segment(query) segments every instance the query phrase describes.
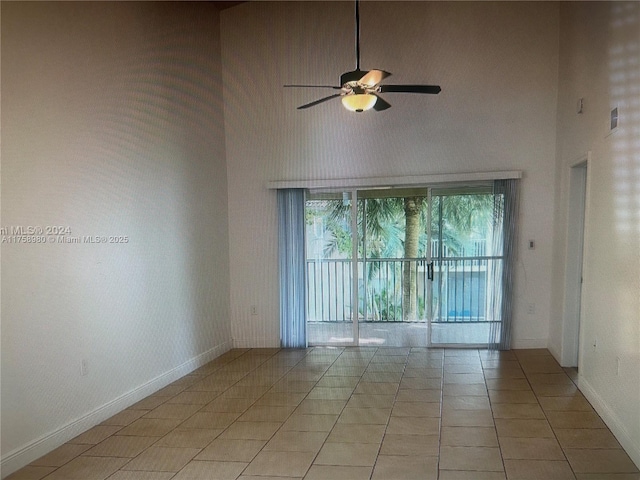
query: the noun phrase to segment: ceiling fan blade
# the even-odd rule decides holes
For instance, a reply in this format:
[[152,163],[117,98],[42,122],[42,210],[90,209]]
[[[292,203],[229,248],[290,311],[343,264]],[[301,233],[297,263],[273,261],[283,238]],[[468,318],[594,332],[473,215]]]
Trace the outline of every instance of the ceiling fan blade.
[[329,88],[339,90],[343,87],[338,86],[326,85],[309,85],[291,84],[287,84],[289,85],[284,85],[285,88],[289,87],[298,88]]
[[315,101],[301,106],[297,107],[297,109],[305,109],[319,104],[334,98],[342,96],[341,94],[334,94],[329,96],[328,96]]
[[374,69],[367,72],[358,82],[358,84],[363,85],[369,87],[373,87],[379,83],[385,78],[391,75],[391,73],[385,71],[379,70]]
[[374,105],[373,109],[377,111],[382,111],[387,109],[391,107],[391,104],[390,104],[383,99],[377,95],[376,94],[377,99],[376,103]]
[[388,92],[410,93],[431,94],[437,94],[441,91],[441,87],[436,85],[381,85],[378,90],[383,93]]

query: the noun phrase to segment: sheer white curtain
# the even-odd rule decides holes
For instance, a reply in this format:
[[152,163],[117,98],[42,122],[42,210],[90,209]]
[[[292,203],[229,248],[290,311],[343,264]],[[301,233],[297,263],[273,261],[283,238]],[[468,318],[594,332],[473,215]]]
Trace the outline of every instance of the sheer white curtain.
[[278,189],[279,268],[280,298],[280,319],[281,347],[286,348],[303,348],[307,347],[306,322],[306,275],[305,252],[305,189]]
[[519,179],[514,179],[494,180],[494,217],[492,251],[490,254],[495,257],[502,257],[500,264],[494,264],[489,274],[489,280],[495,288],[488,288],[487,294],[491,297],[488,300],[494,322],[491,325],[489,341],[489,349],[510,350],[513,312],[513,296],[515,275],[519,198]]

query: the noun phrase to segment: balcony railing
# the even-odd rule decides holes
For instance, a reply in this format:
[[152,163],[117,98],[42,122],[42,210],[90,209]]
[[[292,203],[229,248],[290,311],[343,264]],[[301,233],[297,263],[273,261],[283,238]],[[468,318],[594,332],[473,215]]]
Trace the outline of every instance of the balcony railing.
[[[307,300],[308,322],[352,322],[356,311],[360,322],[426,322],[429,318],[427,307],[431,301],[432,322],[476,323],[498,321],[499,312],[494,308],[496,293],[492,289],[501,275],[502,257],[476,256],[434,259],[433,280],[428,280],[426,259],[370,259],[358,261],[358,309],[353,309],[353,281],[351,260],[307,260]],[[410,269],[415,278],[412,284],[411,294],[415,311],[411,312],[403,302],[403,269]]]

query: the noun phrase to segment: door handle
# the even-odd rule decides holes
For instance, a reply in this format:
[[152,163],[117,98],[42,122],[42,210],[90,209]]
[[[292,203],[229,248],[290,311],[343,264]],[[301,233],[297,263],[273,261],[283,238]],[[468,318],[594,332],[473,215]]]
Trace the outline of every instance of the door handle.
[[427,279],[433,281],[434,279],[434,262],[432,261],[427,264]]

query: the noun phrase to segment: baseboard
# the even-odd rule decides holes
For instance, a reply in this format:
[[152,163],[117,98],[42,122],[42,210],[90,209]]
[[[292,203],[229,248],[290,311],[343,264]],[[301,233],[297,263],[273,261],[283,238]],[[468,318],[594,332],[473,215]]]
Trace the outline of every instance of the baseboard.
[[634,441],[627,431],[624,424],[615,413],[583,376],[579,376],[578,381],[578,385],[580,390],[591,404],[625,450],[633,462],[640,468],[640,445]]
[[228,340],[168,371],[137,387],[58,429],[39,438],[5,455],[0,462],[0,478],[4,478],[96,425],[145,398],[221,355],[232,348],[232,341]]
[[242,340],[234,339],[233,344],[235,348],[276,348],[280,347],[279,340],[274,341],[273,339],[267,338],[256,338],[249,340]]
[[547,345],[547,348],[551,354],[556,360],[560,365],[564,367],[565,365],[562,364],[561,357],[562,357],[561,352],[560,352],[553,347],[549,345]]

